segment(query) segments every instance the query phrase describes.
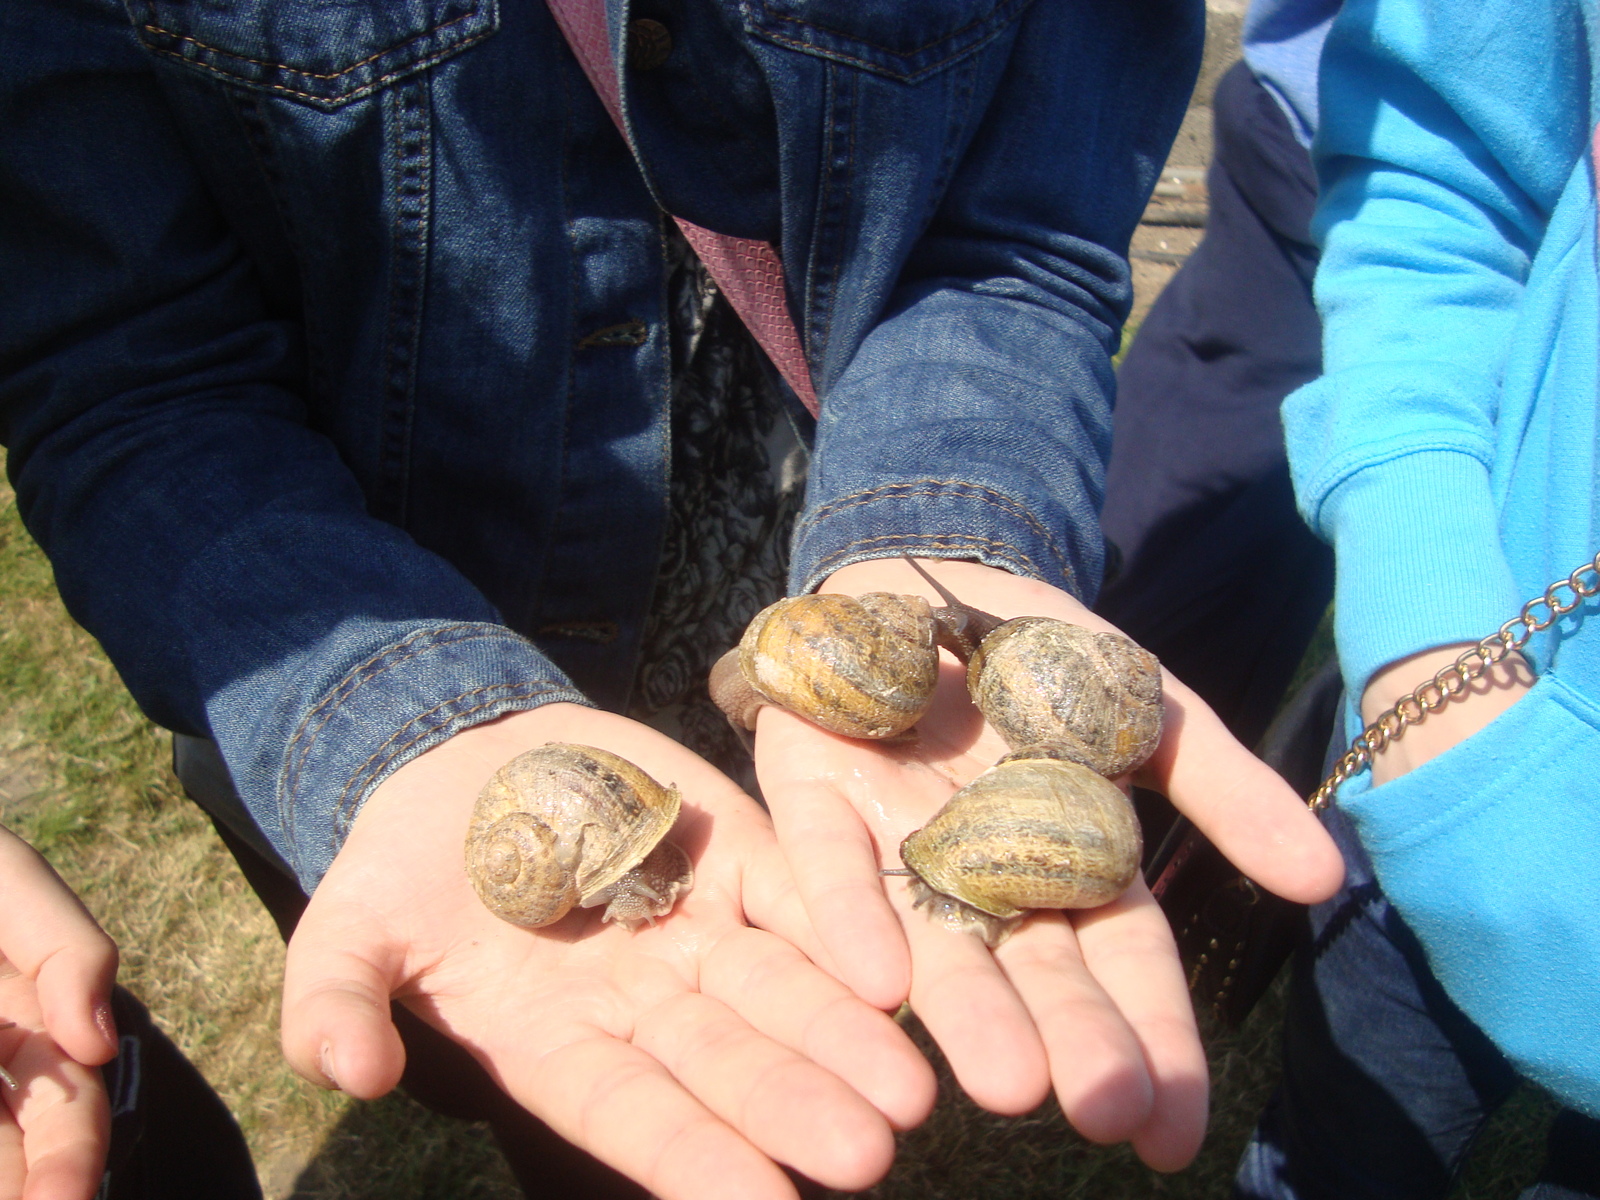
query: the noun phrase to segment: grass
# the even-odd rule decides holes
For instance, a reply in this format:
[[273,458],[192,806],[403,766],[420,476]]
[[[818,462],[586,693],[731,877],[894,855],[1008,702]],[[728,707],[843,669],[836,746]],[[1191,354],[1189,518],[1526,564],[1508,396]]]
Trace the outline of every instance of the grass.
[[[123,953],[122,979],[220,1092],[244,1128],[269,1200],[514,1200],[518,1193],[484,1129],[435,1116],[400,1096],[365,1105],[312,1088],[283,1066],[277,1047],[277,993],[283,953],[277,934],[207,821],[180,793],[168,767],[168,739],[139,714],[93,640],[69,620],[57,599],[47,565],[20,526],[9,489],[0,488],[0,819],[43,850],[116,939]],[[1023,1118],[998,1118],[962,1099],[941,1059],[913,1021],[912,1029],[941,1071],[941,1104],[926,1125],[903,1136],[897,1168],[870,1195],[880,1200],[1053,1200],[1141,1197],[1205,1198],[1226,1196],[1236,1157],[1277,1076],[1275,1046],[1283,998],[1274,990],[1240,1032],[1207,1031],[1214,1083],[1212,1130],[1198,1162],[1182,1174],[1162,1177],[1144,1168],[1127,1149],[1090,1147],[1070,1131],[1053,1102]],[[1528,1092],[1498,1116],[1453,1195],[1463,1200],[1513,1197],[1530,1180],[1551,1110],[1548,1100]]]

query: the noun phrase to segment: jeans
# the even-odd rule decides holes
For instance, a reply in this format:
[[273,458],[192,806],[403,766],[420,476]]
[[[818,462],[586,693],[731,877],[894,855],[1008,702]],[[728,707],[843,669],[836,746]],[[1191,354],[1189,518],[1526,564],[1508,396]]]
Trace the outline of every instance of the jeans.
[[[1295,955],[1284,1038],[1284,1076],[1241,1160],[1233,1194],[1239,1200],[1416,1200],[1445,1196],[1479,1129],[1519,1084],[1519,1076],[1490,1040],[1450,999],[1429,968],[1421,946],[1383,894],[1347,817],[1333,808],[1326,824],[1345,857],[1347,876],[1340,894],[1311,910],[1312,940]],[[1558,1115],[1549,1133],[1548,1156],[1537,1183],[1522,1193],[1523,1200],[1563,1200],[1600,1195],[1600,1123],[1568,1109]]]

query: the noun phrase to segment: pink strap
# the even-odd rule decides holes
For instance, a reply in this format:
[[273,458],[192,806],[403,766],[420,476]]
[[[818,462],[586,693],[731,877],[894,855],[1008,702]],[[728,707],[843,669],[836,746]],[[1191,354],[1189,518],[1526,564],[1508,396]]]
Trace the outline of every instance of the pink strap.
[[[819,407],[797,329],[787,308],[783,269],[777,253],[769,243],[720,235],[674,216],[676,223],[742,321],[813,416],[819,415]],[[546,0],[575,55],[619,130],[627,137],[621,114],[619,88],[611,51],[603,0]]]

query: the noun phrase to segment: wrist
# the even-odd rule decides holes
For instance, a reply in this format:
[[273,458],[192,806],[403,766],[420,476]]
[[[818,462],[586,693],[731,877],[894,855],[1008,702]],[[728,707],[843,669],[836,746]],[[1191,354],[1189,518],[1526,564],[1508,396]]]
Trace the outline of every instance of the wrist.
[[[1423,764],[1486,727],[1519,700],[1536,681],[1530,667],[1522,654],[1513,651],[1425,715],[1421,721],[1406,728],[1373,762],[1374,784],[1383,784]],[[1362,722],[1369,726],[1428,682],[1476,643],[1463,643],[1433,648],[1392,662],[1373,674],[1361,699]]]

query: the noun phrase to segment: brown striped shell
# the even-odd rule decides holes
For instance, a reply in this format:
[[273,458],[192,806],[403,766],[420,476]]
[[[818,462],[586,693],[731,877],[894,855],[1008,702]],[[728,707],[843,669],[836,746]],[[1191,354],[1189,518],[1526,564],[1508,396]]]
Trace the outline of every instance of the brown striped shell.
[[769,702],[799,714],[823,728],[848,737],[878,739],[902,733],[917,722],[930,704],[938,678],[938,654],[930,606],[921,597],[871,593],[858,597],[828,593],[784,599],[761,611],[746,630],[738,650],[740,672],[751,687]]
[[574,907],[607,903],[606,920],[649,920],[669,912],[678,895],[692,884],[692,869],[682,851],[662,840],[677,818],[682,804],[676,788],[664,787],[626,759],[595,747],[554,743],[521,754],[502,767],[480,793],[470,822],[466,848],[467,872],[478,894],[490,911],[513,924],[533,929],[556,922]]
[[968,664],[968,689],[978,708],[1014,749],[1042,745],[1071,746],[1083,763],[1108,778],[1116,778],[1142,764],[1154,751],[1160,739],[1163,712],[1160,667],[1156,657],[1121,635],[1094,631],[1051,618],[1021,617],[1000,624],[984,640]]
[[957,792],[931,821],[907,837],[900,848],[903,860],[929,888],[997,917],[1008,918],[1030,908],[1088,908],[1106,903],[1122,894],[1137,873],[1142,847],[1140,828],[1127,796],[1104,778],[1077,763],[1056,759],[1009,759],[988,770]]

